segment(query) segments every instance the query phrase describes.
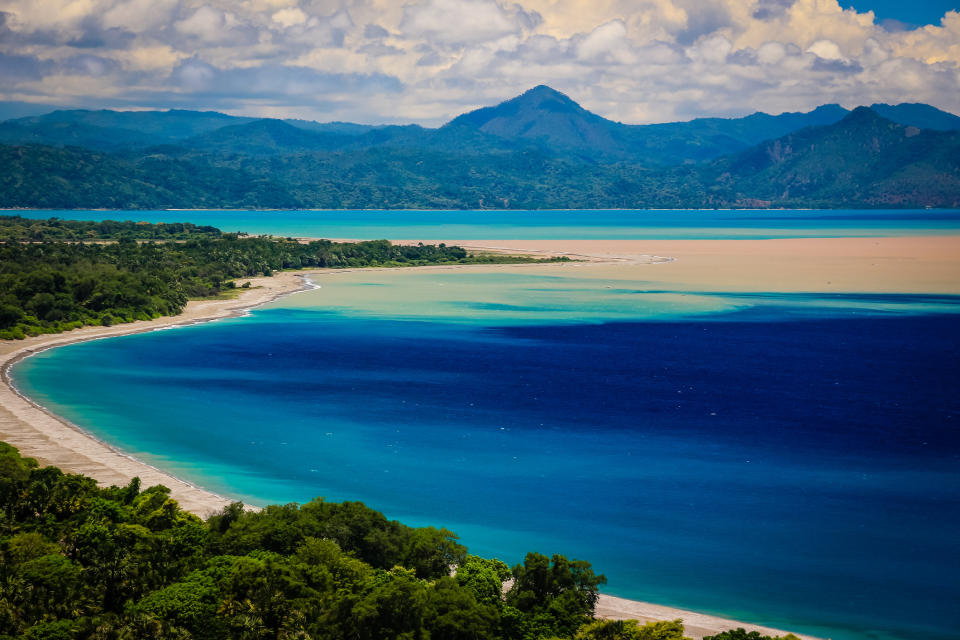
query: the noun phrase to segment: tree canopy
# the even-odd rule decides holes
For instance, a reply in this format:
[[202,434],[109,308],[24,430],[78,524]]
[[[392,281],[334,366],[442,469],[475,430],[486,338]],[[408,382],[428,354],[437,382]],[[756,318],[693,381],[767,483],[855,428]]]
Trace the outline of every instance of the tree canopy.
[[[236,278],[266,275],[286,269],[420,266],[438,264],[465,264],[537,262],[551,259],[469,253],[461,247],[444,245],[394,245],[388,241],[336,242],[325,240],[302,242],[290,238],[252,237],[189,224],[154,224],[110,221],[95,223],[51,219],[39,222],[17,217],[0,217],[0,339],[21,339],[28,335],[66,331],[85,325],[107,325],[179,314],[190,298],[214,297],[236,288]],[[76,239],[107,241],[80,242]]]

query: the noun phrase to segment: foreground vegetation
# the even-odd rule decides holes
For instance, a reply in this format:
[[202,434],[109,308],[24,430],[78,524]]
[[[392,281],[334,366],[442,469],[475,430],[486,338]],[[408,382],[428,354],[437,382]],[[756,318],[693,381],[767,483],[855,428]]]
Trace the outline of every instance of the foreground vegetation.
[[[253,237],[224,233],[212,227],[113,222],[95,223],[57,220],[33,221],[17,217],[0,217],[0,258],[0,339],[21,339],[28,335],[56,333],[87,325],[107,325],[179,314],[189,298],[212,297],[235,288],[237,278],[265,275],[284,269],[409,266],[543,261],[522,256],[474,255],[460,247],[440,245],[395,246],[385,240],[345,243],[322,240],[304,243],[292,239]],[[82,237],[110,241],[93,243],[41,241],[52,235],[57,239]],[[175,242],[153,242],[157,238],[186,239]]]
[[[125,487],[99,488],[93,479],[41,466],[9,445],[0,442],[0,640],[18,637],[32,640],[246,638],[353,640],[537,640],[543,638],[574,638],[578,640],[683,640],[683,624],[678,620],[641,625],[633,621],[593,621],[593,611],[605,576],[596,574],[588,562],[532,553],[511,569],[502,561],[471,556],[453,533],[444,529],[407,527],[357,502],[329,503],[320,498],[303,505],[272,506],[251,513],[235,502],[204,522],[181,509],[162,485],[141,490],[138,478]],[[714,640],[775,640],[738,630],[716,636]],[[514,581],[508,590],[502,589],[507,578]]]

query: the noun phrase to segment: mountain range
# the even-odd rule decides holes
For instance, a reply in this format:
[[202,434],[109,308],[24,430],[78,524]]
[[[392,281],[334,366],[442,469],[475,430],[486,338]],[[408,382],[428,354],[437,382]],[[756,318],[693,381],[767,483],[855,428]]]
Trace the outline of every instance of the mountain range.
[[960,117],[923,104],[876,104],[849,111],[838,105],[825,105],[806,113],[756,114],[741,118],[704,118],[674,123],[633,126],[612,121],[588,111],[562,93],[541,85],[501,104],[463,114],[438,128],[244,118],[215,112],[63,110],[0,122],[0,207],[73,208],[253,207],[258,208],[685,208],[743,206],[772,207],[960,207]]

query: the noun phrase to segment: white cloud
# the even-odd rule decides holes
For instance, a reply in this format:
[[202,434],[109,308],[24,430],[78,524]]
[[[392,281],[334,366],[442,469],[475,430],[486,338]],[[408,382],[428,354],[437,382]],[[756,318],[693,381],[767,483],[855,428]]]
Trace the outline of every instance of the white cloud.
[[627,29],[625,23],[621,20],[613,20],[597,27],[578,43],[577,48],[578,58],[584,61],[594,63],[617,63],[630,64],[636,61],[631,50],[631,44],[627,36]]
[[809,46],[806,51],[815,55],[825,60],[845,60],[845,57],[836,43],[829,40],[818,40]]
[[196,37],[209,42],[214,42],[223,38],[227,25],[226,13],[207,6],[202,6],[186,18],[175,23],[175,28],[183,34]]
[[702,37],[687,50],[688,55],[692,60],[705,63],[720,64],[725,62],[732,51],[733,47],[730,41],[722,35],[714,35],[706,37]]
[[757,49],[757,58],[762,64],[773,65],[779,63],[787,55],[786,48],[781,42],[766,42]]
[[[603,115],[628,122],[663,121],[703,115],[740,115],[759,109],[773,112],[809,109],[828,101],[848,105],[919,100],[960,113],[960,12],[947,12],[938,24],[900,32],[877,24],[873,13],[844,9],[837,0],[366,0],[0,0],[0,95],[0,99],[26,95],[91,104],[105,95],[103,105],[156,106],[162,104],[295,114],[313,118],[438,123],[469,108],[509,98],[539,83],[549,84]],[[89,95],[83,96],[83,78],[90,79]]]
[[291,8],[281,9],[272,15],[272,20],[283,27],[290,27],[296,25],[300,25],[304,23],[308,20],[308,16],[300,9],[295,7]]
[[494,0],[427,0],[421,3],[405,5],[399,29],[407,38],[426,38],[434,42],[457,44],[472,44],[486,42],[511,35],[516,35],[535,26],[541,20],[538,14],[527,12],[519,5],[504,5]]

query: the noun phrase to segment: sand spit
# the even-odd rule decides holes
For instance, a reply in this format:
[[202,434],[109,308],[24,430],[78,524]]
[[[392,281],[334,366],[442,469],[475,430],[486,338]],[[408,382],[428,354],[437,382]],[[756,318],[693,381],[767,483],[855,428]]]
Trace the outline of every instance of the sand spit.
[[577,269],[577,276],[651,281],[682,291],[960,294],[960,236],[954,235],[921,236],[730,240],[489,240],[453,241],[447,242],[478,250],[567,256],[585,261],[568,264],[540,265],[543,269],[567,267]]
[[[680,619],[684,621],[685,635],[696,640],[741,626],[748,631],[756,631],[764,635],[777,636],[787,635],[785,631],[762,626],[748,624],[720,617],[639,601],[635,601],[608,595],[601,595],[595,610],[597,618],[614,619],[635,619],[641,622]],[[794,634],[803,640],[819,640],[813,636]]]

